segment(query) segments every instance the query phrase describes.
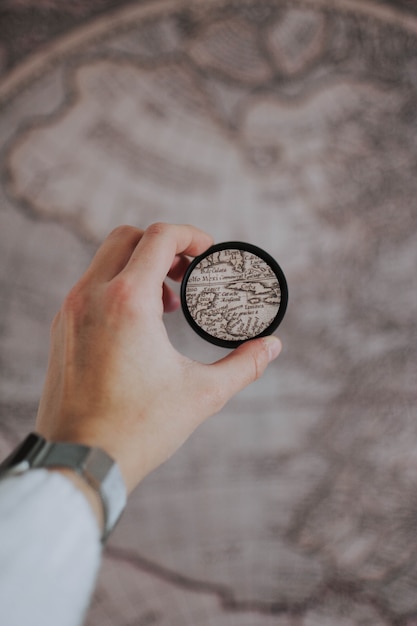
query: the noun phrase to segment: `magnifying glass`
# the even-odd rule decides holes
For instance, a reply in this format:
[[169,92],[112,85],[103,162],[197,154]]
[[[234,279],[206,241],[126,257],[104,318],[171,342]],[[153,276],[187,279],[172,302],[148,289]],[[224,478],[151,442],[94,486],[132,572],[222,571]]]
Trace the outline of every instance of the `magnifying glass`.
[[214,245],[192,261],[184,276],[181,287],[181,303],[184,314],[191,327],[204,339],[216,345],[227,348],[234,348],[247,340],[272,334],[283,320],[288,302],[288,289],[285,275],[275,259],[262,249],[249,243],[231,241]]

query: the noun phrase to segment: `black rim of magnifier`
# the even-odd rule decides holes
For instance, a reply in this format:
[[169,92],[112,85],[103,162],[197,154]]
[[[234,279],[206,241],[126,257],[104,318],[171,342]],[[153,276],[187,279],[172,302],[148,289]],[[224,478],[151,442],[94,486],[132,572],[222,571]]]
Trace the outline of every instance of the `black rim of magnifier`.
[[[242,242],[232,241],[213,245],[202,254],[193,259],[186,271],[181,286],[181,303],[183,312],[189,324],[198,335],[204,339],[218,346],[232,349],[251,339],[266,336],[272,334],[283,320],[286,311],[288,300],[288,288],[286,278],[279,264],[268,253],[254,245]],[[246,251],[261,258],[270,266],[277,278],[281,292],[281,300],[277,314],[268,327],[263,331],[257,335],[249,339],[237,340],[224,340],[211,335],[196,323],[189,310],[186,299],[186,290],[189,278],[193,271],[200,261],[214,253],[220,251],[228,249]]]

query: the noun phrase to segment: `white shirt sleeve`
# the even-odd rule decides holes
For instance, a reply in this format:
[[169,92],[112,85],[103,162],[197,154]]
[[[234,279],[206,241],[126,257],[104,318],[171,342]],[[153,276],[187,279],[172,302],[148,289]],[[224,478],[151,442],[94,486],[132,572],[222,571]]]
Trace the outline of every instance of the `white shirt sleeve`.
[[83,623],[95,583],[101,557],[101,548],[99,527],[86,497],[62,474],[38,468],[21,475],[3,478],[0,482],[0,623],[9,626],[79,626]]

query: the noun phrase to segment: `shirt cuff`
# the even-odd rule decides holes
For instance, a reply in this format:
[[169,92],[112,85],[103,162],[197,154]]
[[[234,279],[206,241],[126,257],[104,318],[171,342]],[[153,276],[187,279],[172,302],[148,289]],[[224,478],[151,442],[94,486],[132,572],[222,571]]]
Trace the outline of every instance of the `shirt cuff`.
[[8,626],[38,624],[45,626],[79,626],[83,622],[94,587],[100,562],[101,550],[100,533],[97,522],[90,505],[82,492],[64,475],[42,469],[33,469],[21,475],[5,477],[0,482],[0,602],[2,618]]

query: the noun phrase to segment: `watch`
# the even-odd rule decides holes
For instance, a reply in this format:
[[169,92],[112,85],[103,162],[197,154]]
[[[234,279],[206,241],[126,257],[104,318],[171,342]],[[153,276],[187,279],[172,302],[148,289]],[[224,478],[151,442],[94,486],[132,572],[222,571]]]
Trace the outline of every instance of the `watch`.
[[65,467],[71,468],[99,493],[103,507],[104,517],[104,527],[102,542],[105,541],[119,519],[125,507],[127,498],[125,484],[120,470],[116,462],[102,449],[73,443],[61,442],[49,442],[43,437],[36,433],[30,433],[20,445],[0,464],[0,478],[4,475],[13,475],[22,473],[32,468]]

